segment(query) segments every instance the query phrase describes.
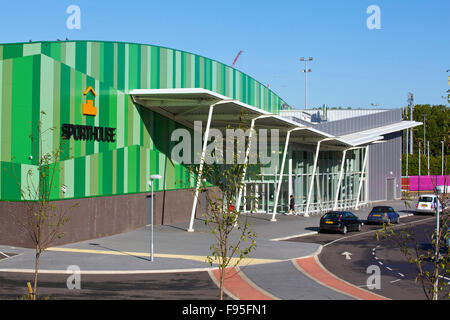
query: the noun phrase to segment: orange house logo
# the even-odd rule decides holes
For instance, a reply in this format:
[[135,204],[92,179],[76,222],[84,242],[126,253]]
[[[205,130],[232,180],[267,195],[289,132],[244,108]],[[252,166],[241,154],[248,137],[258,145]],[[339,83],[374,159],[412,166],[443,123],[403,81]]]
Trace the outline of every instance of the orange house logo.
[[[87,103],[83,103],[83,114],[85,115],[89,115],[96,116],[97,114],[97,107],[94,106],[94,100],[89,99],[85,102]],[[93,93],[94,99],[97,95],[92,86],[89,86],[83,93],[86,97],[89,92]]]
[[[72,136],[74,140],[104,142],[115,142],[116,132],[116,128],[102,126],[98,127],[91,125],[83,125],[69,124],[65,123],[67,124],[62,124],[61,133],[63,138],[69,140]],[[94,104],[94,100],[97,95],[92,86],[89,86],[83,93],[86,98],[86,103],[82,103],[82,111],[83,115],[97,116],[97,108]],[[89,99],[86,95],[91,94],[93,95],[93,99]]]

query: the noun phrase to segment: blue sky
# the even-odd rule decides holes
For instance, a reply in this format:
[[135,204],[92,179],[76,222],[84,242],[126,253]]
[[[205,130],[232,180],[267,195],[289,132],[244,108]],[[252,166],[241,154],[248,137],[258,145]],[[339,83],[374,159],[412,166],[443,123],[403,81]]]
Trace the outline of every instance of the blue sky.
[[[448,88],[446,70],[450,68],[450,0],[426,0],[353,0],[337,1],[333,0],[299,1],[232,0],[170,1],[137,0],[117,1],[54,0],[26,1],[17,0],[1,3],[0,20],[0,43],[64,39],[126,41],[159,45],[183,50],[205,56],[230,65],[239,51],[244,50],[237,63],[236,67],[272,89],[289,104],[300,109],[304,109],[305,85],[304,75],[300,70],[305,67],[298,59],[303,56],[314,58],[308,80],[308,107],[318,107],[326,103],[331,107],[370,108],[372,104],[387,108],[397,108],[405,106],[408,92],[414,92],[416,103],[442,104],[446,102],[442,97]],[[67,7],[73,4],[81,8],[81,30],[70,30],[66,28]],[[366,22],[370,15],[365,12],[370,5],[376,5],[380,8],[381,30],[368,30]]]

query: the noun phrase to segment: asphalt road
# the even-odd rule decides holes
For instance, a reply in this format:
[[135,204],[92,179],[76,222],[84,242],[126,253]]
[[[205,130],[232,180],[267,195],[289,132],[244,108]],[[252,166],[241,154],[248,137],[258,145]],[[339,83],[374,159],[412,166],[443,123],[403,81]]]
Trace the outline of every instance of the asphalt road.
[[[326,269],[340,278],[354,285],[368,289],[367,284],[375,283],[369,279],[375,269],[380,271],[381,289],[371,289],[378,294],[396,300],[421,300],[426,299],[421,284],[415,282],[417,271],[415,266],[410,264],[407,259],[392,240],[384,239],[377,240],[375,236],[375,230],[380,229],[380,225],[364,225],[361,232],[351,232],[346,235],[335,233],[323,233],[289,240],[295,241],[319,243],[324,246],[319,256],[319,260]],[[412,227],[416,235],[419,246],[425,248],[430,242],[430,237],[435,227],[435,217],[421,215],[401,218],[400,225],[396,226],[396,230]],[[445,292],[440,296],[444,297]]]
[[[381,227],[364,225],[361,232],[350,232],[346,235],[335,233],[329,233],[298,237],[290,240],[298,243],[289,244],[290,252],[298,247],[309,246],[298,242],[315,243],[323,245],[319,260],[329,271],[349,283],[366,288],[368,276],[367,269],[370,266],[377,266],[381,273],[381,288],[373,291],[378,294],[393,299],[425,299],[421,286],[413,282],[416,272],[394,244],[388,240],[376,241],[373,232]],[[39,294],[41,298],[48,297],[53,300],[99,300],[103,299],[138,300],[218,300],[219,289],[206,271],[199,272],[186,272],[147,274],[81,274],[81,289],[68,290],[66,282],[68,274],[49,274],[41,273],[39,279]],[[301,286],[313,281],[297,271],[288,260],[278,263],[272,263],[253,266],[243,270],[246,275],[262,288],[270,291],[271,287],[282,288],[291,287],[300,280],[304,280]],[[20,273],[0,272],[0,299],[18,299],[27,293],[26,281],[31,281],[34,276],[30,273]],[[410,223],[415,226],[421,242],[427,243],[427,235],[431,234],[435,221],[435,217],[423,216],[401,217],[401,224]],[[316,220],[297,219],[283,216],[279,221],[288,220],[289,224],[282,225],[283,230],[292,225],[290,232],[296,232],[296,227],[317,232]],[[294,295],[284,295],[275,290],[274,296],[284,299],[307,299],[313,295],[306,290],[304,296]],[[262,248],[271,253],[279,251],[272,250],[285,241],[265,241]],[[273,232],[273,225],[267,226],[261,225],[259,230],[272,238],[279,235]],[[87,259],[92,258],[93,254],[79,253],[71,253],[66,256]],[[104,246],[124,251],[130,250],[116,245],[108,244]],[[112,257],[116,260],[123,257],[112,255],[105,255],[101,258]],[[166,236],[185,235],[172,232]],[[286,286],[281,282],[287,279],[291,281]],[[276,259],[288,259],[283,256],[276,255]],[[363,217],[365,213],[361,211],[359,216]],[[297,277],[292,282],[289,277]],[[138,242],[128,241],[133,244]]]

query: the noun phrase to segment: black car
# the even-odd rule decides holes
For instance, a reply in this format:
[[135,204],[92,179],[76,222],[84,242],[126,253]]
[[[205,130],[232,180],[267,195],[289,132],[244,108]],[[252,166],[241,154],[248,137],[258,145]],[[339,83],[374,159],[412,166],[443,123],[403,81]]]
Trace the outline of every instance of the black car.
[[342,211],[331,211],[322,216],[320,222],[319,232],[326,231],[337,231],[345,234],[349,231],[361,231],[362,221],[356,216],[352,212]]

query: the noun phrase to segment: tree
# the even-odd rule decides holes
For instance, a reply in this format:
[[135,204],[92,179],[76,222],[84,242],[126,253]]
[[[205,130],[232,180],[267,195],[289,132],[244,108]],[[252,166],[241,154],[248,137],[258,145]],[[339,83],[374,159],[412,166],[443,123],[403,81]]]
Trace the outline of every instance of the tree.
[[[207,260],[211,265],[217,264],[219,271],[219,288],[220,292],[219,296],[222,301],[223,298],[225,272],[228,267],[237,267],[243,259],[249,256],[251,252],[256,246],[256,234],[248,221],[248,217],[241,212],[236,206],[236,203],[240,189],[244,188],[244,176],[248,176],[256,172],[255,165],[249,166],[248,163],[243,164],[238,162],[239,155],[239,151],[234,154],[234,163],[230,164],[205,164],[202,169],[200,191],[206,195],[207,206],[202,214],[205,218],[205,223],[214,237],[214,241],[210,246],[210,255],[208,255]],[[255,197],[255,193],[251,193],[242,198],[243,203],[252,203]],[[199,166],[189,166],[189,170],[196,176],[199,177]],[[241,116],[240,129],[246,129],[245,123]]]
[[[415,176],[419,174],[419,169],[418,165],[419,161],[419,157],[418,153],[413,155],[408,155],[408,176]],[[442,171],[442,156],[436,157],[430,155],[430,175],[434,176],[435,175],[441,175]],[[427,157],[422,154],[421,157],[421,175],[427,175]],[[402,175],[406,177],[406,154],[402,154]],[[450,157],[444,155],[444,164],[446,160],[447,162],[446,167],[448,168],[450,164]]]
[[[398,247],[408,260],[409,263],[415,265],[417,272],[416,282],[419,280],[424,293],[427,299],[437,300],[441,291],[448,286],[448,282],[441,279],[450,277],[450,269],[449,262],[450,246],[446,245],[450,238],[450,213],[446,207],[446,203],[450,196],[446,191],[444,186],[444,193],[437,193],[436,184],[434,180],[435,194],[437,195],[442,206],[442,214],[439,214],[438,225],[430,237],[431,246],[424,248],[418,242],[413,228],[411,227],[397,231],[395,227],[384,223],[382,231],[376,231],[375,235],[378,240],[381,238],[392,240]],[[405,201],[405,208],[411,207],[408,197]],[[446,144],[449,148],[449,140],[447,135]],[[450,181],[446,181],[445,186],[450,185]],[[447,167],[445,165],[445,172],[448,172]],[[448,296],[450,299],[450,292]]]
[[[430,156],[438,157],[441,156],[441,145],[440,141],[443,141],[450,132],[450,107],[443,105],[434,105],[432,106],[427,104],[423,105],[419,104],[414,106],[413,115],[413,121],[424,122],[424,115],[426,118],[424,125],[413,128],[413,137],[414,153],[418,154],[418,144],[420,141],[422,145],[421,149],[422,153],[427,146],[427,142],[429,140],[430,150]],[[404,119],[409,119],[410,111],[409,107],[406,107],[404,113]],[[424,145],[423,139],[424,134],[424,130],[426,140]],[[446,151],[447,155],[449,152],[447,149]]]
[[444,251],[446,246],[443,243],[448,239],[449,216],[447,211],[441,221],[439,231],[435,231],[431,237],[431,247],[425,248],[418,243],[413,227],[409,227],[400,231],[395,230],[394,226],[384,224],[382,230],[376,232],[377,239],[383,238],[392,240],[399,248],[408,260],[409,263],[415,265],[417,271],[416,282],[420,281],[425,297],[429,300],[438,298],[439,293],[447,286],[447,282],[441,279],[450,276],[450,271],[448,263],[449,259],[449,250]]
[[[19,187],[21,196],[26,208],[26,215],[25,222],[21,222],[22,227],[30,237],[35,249],[35,267],[33,289],[29,285],[30,298],[34,300],[37,298],[37,293],[39,266],[40,258],[43,252],[53,244],[55,240],[63,237],[64,233],[61,229],[68,220],[67,214],[69,210],[73,210],[77,204],[65,209],[55,206],[50,197],[53,189],[60,189],[60,186],[55,186],[55,178],[59,168],[59,163],[61,152],[61,148],[45,151],[43,147],[44,136],[57,128],[42,129],[43,118],[46,113],[42,111],[40,115],[40,119],[37,124],[37,137],[30,133],[30,138],[38,150],[34,150],[34,156],[29,157],[36,160],[35,170],[31,169],[27,172],[25,185],[22,185],[20,179],[16,179]],[[63,193],[65,187],[62,185]]]

